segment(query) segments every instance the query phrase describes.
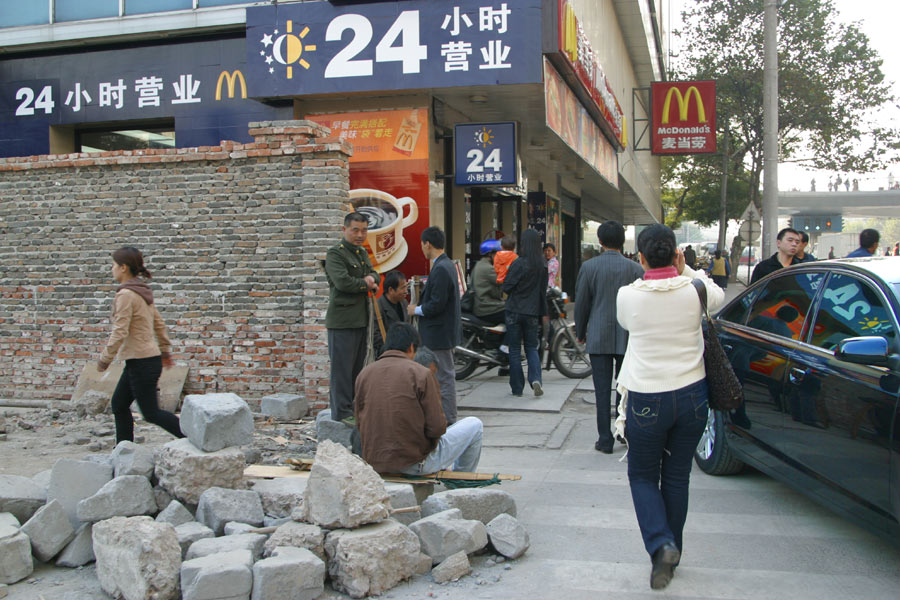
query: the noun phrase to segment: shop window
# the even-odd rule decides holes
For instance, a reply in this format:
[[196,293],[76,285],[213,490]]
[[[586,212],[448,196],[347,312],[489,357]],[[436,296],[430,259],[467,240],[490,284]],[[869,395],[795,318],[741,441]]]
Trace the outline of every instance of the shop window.
[[205,7],[218,6],[238,4],[245,4],[249,3],[248,0],[199,0],[199,7]]
[[126,0],[125,5],[125,15],[141,14],[170,11],[192,9],[193,7],[193,0]]
[[76,132],[75,141],[75,152],[96,152],[120,150],[158,149],[175,148],[175,134],[173,124],[155,127],[126,127],[80,130]]
[[0,28],[5,27],[12,27],[45,24],[49,23],[49,3],[32,1],[33,2],[20,2],[12,0],[5,0],[0,3]]
[[55,0],[55,21],[59,22],[80,20],[119,16],[119,0]]

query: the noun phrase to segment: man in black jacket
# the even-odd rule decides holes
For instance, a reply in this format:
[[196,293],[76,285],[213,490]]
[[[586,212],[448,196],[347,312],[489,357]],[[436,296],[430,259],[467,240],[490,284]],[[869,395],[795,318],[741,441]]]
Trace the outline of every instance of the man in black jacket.
[[445,234],[437,227],[432,226],[425,229],[421,235],[423,255],[431,262],[431,268],[419,305],[411,304],[408,308],[409,316],[419,315],[418,329],[424,345],[433,351],[437,360],[438,368],[436,376],[440,386],[442,406],[449,426],[456,421],[457,415],[453,350],[461,341],[462,334],[459,284],[456,268],[453,262],[445,253]]
[[[383,294],[376,299],[385,333],[396,323],[405,323],[409,321],[406,298],[408,287],[407,281],[403,273],[397,270],[392,270],[384,275]],[[376,358],[381,355],[384,344],[380,328],[376,322],[374,329],[373,342]]]
[[800,263],[795,256],[802,239],[800,233],[796,230],[792,228],[785,228],[777,233],[776,247],[779,250],[769,258],[758,263],[754,269],[751,278],[751,283],[754,283],[767,275],[785,267]]

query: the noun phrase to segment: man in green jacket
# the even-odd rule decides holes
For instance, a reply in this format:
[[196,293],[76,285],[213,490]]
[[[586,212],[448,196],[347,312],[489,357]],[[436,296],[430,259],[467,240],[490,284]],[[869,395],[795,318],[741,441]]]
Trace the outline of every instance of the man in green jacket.
[[328,250],[325,262],[325,269],[330,290],[326,321],[328,336],[329,357],[331,362],[330,379],[330,397],[331,419],[342,420],[354,415],[353,394],[356,377],[365,365],[368,317],[367,300],[369,291],[378,289],[379,276],[372,266],[364,244],[368,234],[368,221],[365,215],[354,211],[345,217],[342,229],[343,237],[342,241]]

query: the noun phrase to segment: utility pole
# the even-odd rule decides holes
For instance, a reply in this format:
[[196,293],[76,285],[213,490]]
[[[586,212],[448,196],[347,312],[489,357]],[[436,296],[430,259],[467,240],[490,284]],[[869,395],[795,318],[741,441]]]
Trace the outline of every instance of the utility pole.
[[727,127],[724,129],[722,154],[723,158],[722,171],[721,194],[718,245],[718,249],[727,255],[728,251],[728,246],[726,246],[727,216],[727,192],[728,172],[729,150],[729,132]]
[[763,152],[764,183],[762,208],[763,226],[762,255],[767,257],[774,253],[774,244],[777,231],[778,203],[778,99],[777,16],[778,0],[765,0],[764,13],[763,125],[764,129]]

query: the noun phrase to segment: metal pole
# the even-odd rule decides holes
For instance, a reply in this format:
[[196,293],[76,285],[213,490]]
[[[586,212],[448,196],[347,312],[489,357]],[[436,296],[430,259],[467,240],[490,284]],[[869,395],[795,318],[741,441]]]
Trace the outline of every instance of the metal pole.
[[762,211],[763,225],[762,255],[767,257],[773,253],[777,227],[778,207],[778,181],[777,177],[778,159],[778,81],[777,36],[777,0],[765,0],[764,11],[764,61],[763,102],[764,136],[763,158],[764,178]]
[[723,154],[721,191],[720,214],[718,243],[718,247],[724,254],[726,251],[727,208],[726,204],[727,198],[728,165],[729,151],[729,133],[726,126],[723,138]]

